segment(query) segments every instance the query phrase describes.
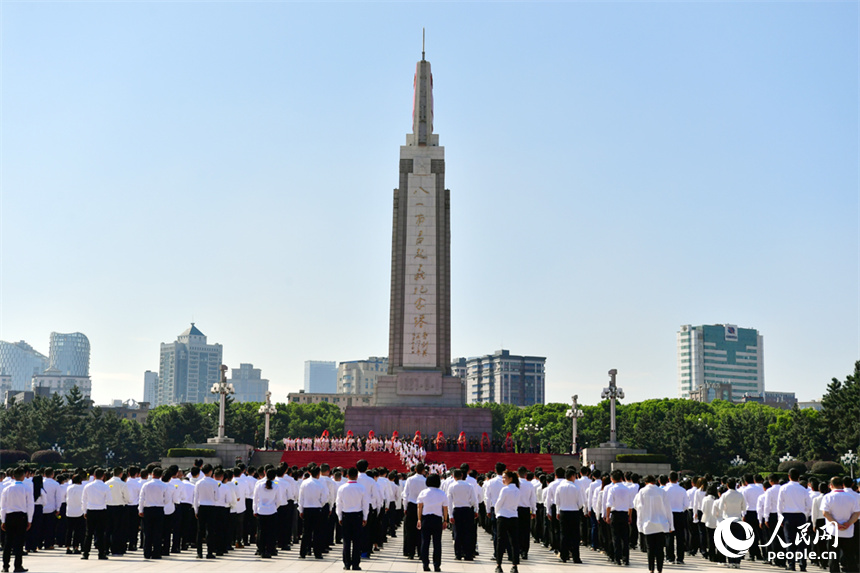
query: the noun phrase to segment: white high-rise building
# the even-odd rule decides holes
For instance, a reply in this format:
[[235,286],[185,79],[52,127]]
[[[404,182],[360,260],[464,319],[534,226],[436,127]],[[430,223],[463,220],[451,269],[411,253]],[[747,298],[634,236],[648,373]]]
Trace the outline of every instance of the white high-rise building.
[[51,332],[50,337],[49,358],[50,368],[59,371],[64,375],[76,377],[89,377],[90,352],[90,343],[87,337],[79,332],[66,334]]
[[229,382],[233,384],[235,393],[233,396],[234,402],[264,402],[266,398],[266,393],[269,387],[269,381],[261,377],[261,369],[254,368],[252,364],[248,364],[242,363],[239,368],[233,368]]
[[223,349],[221,344],[207,344],[207,337],[192,323],[190,327],[177,337],[177,341],[167,344],[161,343],[160,364],[157,387],[155,406],[164,404],[173,405],[184,403],[205,403],[209,397],[212,385],[220,381],[220,367],[222,363]]
[[710,389],[719,390],[720,385],[731,384],[732,397],[733,401],[741,401],[746,394],[761,396],[764,392],[763,336],[756,330],[739,327],[729,324],[695,326],[683,324],[677,334],[677,353],[679,397],[690,398],[692,392],[704,388],[710,393]]
[[32,391],[37,392],[37,388],[46,389],[51,394],[57,393],[64,397],[70,392],[73,387],[77,387],[85,399],[90,399],[92,392],[92,386],[90,376],[76,376],[68,375],[55,368],[49,368],[41,373],[33,376],[30,388]]
[[152,406],[154,406],[157,400],[158,382],[158,374],[159,373],[147,370],[144,374],[144,396],[143,401],[148,403]]
[[40,374],[49,367],[49,359],[24,341],[13,343],[0,341],[0,375],[5,375],[10,377],[11,390],[18,391],[25,391],[30,390],[33,376]]
[[310,360],[304,362],[304,391],[308,393],[335,393],[337,386],[337,366],[335,361],[318,361]]
[[361,360],[342,362],[338,365],[337,374],[337,394],[358,394],[373,395],[379,376],[387,375],[388,365],[388,359],[384,357],[370,357],[365,360]]

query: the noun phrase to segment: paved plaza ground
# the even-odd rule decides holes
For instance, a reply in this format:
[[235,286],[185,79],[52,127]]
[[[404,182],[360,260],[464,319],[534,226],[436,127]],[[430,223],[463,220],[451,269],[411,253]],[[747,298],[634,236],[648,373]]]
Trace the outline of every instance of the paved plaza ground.
[[[34,573],[68,573],[75,572],[112,573],[145,571],[198,572],[221,572],[240,573],[254,571],[274,573],[288,572],[331,573],[344,571],[340,553],[341,546],[337,546],[322,560],[298,558],[298,546],[270,560],[262,560],[254,556],[254,549],[236,550],[217,560],[197,560],[192,550],[157,561],[144,560],[140,551],[126,556],[100,561],[93,556],[85,562],[78,556],[65,554],[64,549],[25,556],[24,566]],[[637,549],[631,553],[630,567],[621,567],[608,563],[603,555],[582,547],[583,565],[563,564],[546,548],[532,545],[528,561],[520,563],[519,571],[523,573],[535,573],[571,571],[647,571],[647,557]],[[402,558],[402,535],[399,529],[397,538],[390,539],[382,552],[376,553],[371,560],[362,560],[362,571],[401,573],[418,573],[423,571],[421,561]],[[491,539],[481,530],[479,534],[479,549],[481,553],[474,562],[456,561],[450,535],[443,534],[443,552],[442,571],[449,573],[492,573],[496,567],[490,556]],[[721,565],[709,563],[697,556],[688,558],[684,565],[666,565],[663,572],[691,571],[700,572],[729,571]],[[763,564],[743,562],[742,569],[759,572],[779,570]],[[506,573],[510,570],[510,563],[506,561],[502,566]]]

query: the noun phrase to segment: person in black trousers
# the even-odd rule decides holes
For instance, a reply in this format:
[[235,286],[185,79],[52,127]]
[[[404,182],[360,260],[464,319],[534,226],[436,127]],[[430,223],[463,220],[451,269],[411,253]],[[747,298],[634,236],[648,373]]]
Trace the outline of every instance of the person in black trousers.
[[23,468],[18,467],[14,471],[13,476],[15,481],[4,489],[0,500],[6,511],[5,519],[0,527],[5,534],[5,540],[3,550],[3,571],[8,572],[12,554],[14,551],[14,571],[19,572],[27,571],[23,567],[23,552],[27,531],[31,524],[29,518],[33,515],[34,507],[34,501],[32,489],[23,483],[25,473]]
[[511,573],[517,573],[520,555],[518,524],[519,482],[517,473],[508,470],[503,473],[503,487],[493,509],[496,514],[496,544],[495,557],[497,565],[495,573],[502,573],[502,564],[506,547],[512,564]]
[[417,508],[417,527],[421,534],[422,539],[421,548],[421,556],[425,571],[430,571],[429,563],[430,559],[429,547],[432,540],[433,545],[433,555],[434,571],[441,572],[442,532],[447,526],[448,520],[448,497],[439,489],[441,485],[441,478],[437,473],[427,477],[426,484],[427,488],[419,494]]

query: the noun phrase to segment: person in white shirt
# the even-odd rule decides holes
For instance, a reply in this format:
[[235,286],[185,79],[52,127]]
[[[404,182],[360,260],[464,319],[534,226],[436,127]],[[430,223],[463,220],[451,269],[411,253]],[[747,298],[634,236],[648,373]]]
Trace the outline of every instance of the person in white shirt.
[[113,469],[113,476],[105,482],[110,490],[110,494],[106,510],[106,529],[108,538],[107,542],[111,555],[120,556],[124,554],[127,546],[126,532],[127,528],[127,507],[130,502],[130,495],[126,483],[122,480],[123,468],[117,467]]
[[724,558],[717,550],[714,543],[714,536],[718,521],[716,511],[716,505],[719,494],[717,483],[713,483],[707,486],[706,495],[702,502],[701,512],[702,511],[701,521],[706,529],[708,544],[708,557],[711,562],[723,562]]
[[556,506],[555,505],[555,491],[561,484],[564,480],[565,472],[564,468],[559,467],[555,469],[555,479],[550,483],[545,491],[545,501],[548,520],[547,524],[551,549],[557,553],[560,551],[560,531]]
[[466,481],[462,469],[457,468],[453,472],[454,482],[447,489],[448,504],[454,531],[454,539],[455,559],[459,560],[464,559],[468,561],[474,560],[474,553],[476,541],[476,521],[478,514],[478,500],[475,488]]
[[645,477],[645,487],[636,494],[633,505],[637,515],[637,530],[645,536],[647,550],[648,568],[651,573],[655,571],[662,572],[664,560],[664,551],[667,545],[666,534],[672,532],[674,525],[674,519],[666,491],[656,485],[656,479],[653,475],[649,475]]
[[196,481],[192,505],[197,519],[197,529],[196,542],[197,558],[202,558],[204,538],[207,546],[207,559],[216,559],[215,548],[217,543],[216,522],[217,508],[219,497],[219,483],[212,478],[213,468],[211,464],[205,464],[201,471],[203,477]]
[[[740,492],[736,491],[736,482],[735,478],[728,478],[726,485],[728,489],[721,495],[719,500],[716,505],[715,511],[719,522],[730,518],[736,521],[730,524],[730,530],[736,539],[743,539],[745,536],[743,529],[738,522],[742,520],[746,512],[746,501],[744,497]],[[740,558],[735,558],[729,557],[728,560],[729,567],[734,568],[740,568]]]
[[94,536],[97,544],[98,557],[101,561],[107,559],[107,551],[106,512],[107,504],[111,497],[110,490],[104,481],[106,476],[104,470],[99,468],[95,471],[94,479],[83,488],[82,501],[86,517],[87,528],[84,542],[82,559],[88,559]]
[[620,470],[613,470],[609,476],[613,484],[606,489],[604,501],[604,513],[605,519],[610,525],[612,533],[613,549],[613,556],[616,564],[629,565],[629,525],[632,519],[633,491],[622,482],[623,474]]
[[127,546],[126,551],[133,552],[137,550],[140,527],[140,521],[138,509],[139,494],[143,484],[139,476],[141,470],[136,466],[130,466],[128,469],[128,477],[125,483],[129,493],[130,502],[126,507],[127,528],[126,532]]
[[824,528],[826,521],[821,510],[824,497],[831,491],[828,483],[825,480],[818,485],[819,496],[813,499],[811,514],[811,521],[813,530],[818,533],[819,541],[813,548],[818,558],[812,562],[822,567],[826,567],[826,562],[821,556],[827,549],[827,544],[823,535],[820,535]]
[[[829,549],[837,552],[843,571],[858,571],[858,550],[855,533],[856,523],[860,517],[860,497],[849,488],[853,480],[848,477],[843,478],[833,477],[830,483],[831,492],[824,496],[821,507],[823,516],[831,527],[835,523],[837,530],[837,535],[831,542]],[[831,563],[831,571],[838,571],[834,567],[835,563]]]
[[25,472],[23,468],[19,467],[13,470],[14,481],[10,485],[6,485],[0,495],[0,526],[6,534],[6,539],[3,551],[3,570],[8,572],[12,553],[14,553],[14,565],[15,571],[26,571],[23,567],[23,553],[27,530],[31,527],[35,509],[33,489],[23,481]]
[[555,489],[554,498],[559,523],[560,539],[559,549],[561,561],[566,563],[570,557],[574,563],[581,563],[579,546],[580,542],[580,524],[582,517],[582,508],[586,506],[585,496],[583,490],[576,481],[577,472],[573,469],[567,469],[565,476],[565,480]]
[[520,540],[520,545],[521,559],[527,560],[530,543],[530,534],[531,524],[535,517],[536,511],[536,493],[534,487],[526,478],[528,473],[525,466],[521,466],[517,469],[519,485],[520,497],[518,509],[518,532]]
[[[762,539],[764,540],[772,538],[779,522],[777,506],[778,496],[780,488],[779,480],[776,475],[772,474],[768,476],[770,487],[765,491],[764,498],[764,514],[765,518],[764,527],[762,531]],[[785,567],[785,560],[778,557],[776,557],[773,563],[780,568]],[[782,534],[782,530],[778,533]]]
[[591,470],[592,482],[586,492],[587,500],[587,507],[590,525],[590,534],[591,546],[594,551],[600,548],[599,523],[599,513],[594,507],[599,493],[602,488],[602,476],[599,470]]
[[403,526],[404,532],[404,540],[403,555],[410,559],[414,559],[416,552],[420,545],[419,533],[417,529],[417,500],[418,496],[426,487],[426,479],[424,475],[425,468],[424,464],[419,462],[415,467],[415,473],[406,479],[402,497],[406,507]]
[[143,484],[140,491],[138,501],[138,516],[142,518],[143,538],[143,553],[145,559],[162,559],[164,521],[164,508],[168,503],[171,495],[166,484],[162,481],[163,471],[159,466],[152,470],[152,479]]
[[440,490],[441,480],[439,474],[432,474],[426,478],[426,488],[419,495],[417,501],[417,528],[421,533],[422,538],[421,549],[421,556],[425,571],[429,571],[430,551],[430,544],[433,543],[433,562],[435,571],[441,571],[441,538],[442,532],[447,526],[449,514],[448,497]]
[[369,513],[369,495],[365,488],[357,482],[359,471],[355,468],[349,468],[348,473],[348,481],[337,490],[335,503],[337,519],[342,527],[343,535],[343,552],[342,556],[345,569],[360,570],[360,564],[362,548],[361,540]]
[[[787,550],[791,552],[791,557],[785,561],[790,569],[795,569],[795,564],[794,554],[809,549],[802,538],[797,535],[799,528],[805,524],[811,512],[812,501],[806,488],[799,483],[800,472],[797,468],[793,468],[788,471],[789,482],[780,488],[777,498],[777,513],[783,517],[783,525],[784,539],[793,543]],[[799,564],[802,571],[806,569],[806,558],[800,557]]]
[[669,483],[663,488],[667,494],[667,499],[673,515],[673,530],[667,537],[667,553],[666,558],[669,563],[673,563],[683,564],[686,550],[686,515],[687,499],[686,492],[678,483],[678,472],[672,471],[669,475]]
[[256,482],[252,497],[252,511],[258,522],[259,528],[259,536],[257,540],[258,552],[261,558],[268,559],[272,557],[276,550],[277,532],[278,491],[275,483],[276,473],[275,469],[269,469],[266,473],[266,479]]
[[311,478],[303,481],[299,489],[298,512],[303,521],[303,528],[300,552],[300,558],[304,558],[313,551],[315,559],[322,559],[324,546],[323,529],[323,524],[327,516],[324,509],[329,497],[329,489],[319,481],[320,469],[317,465],[310,470]]
[[66,508],[66,538],[67,554],[81,554],[80,548],[83,543],[85,535],[85,525],[84,512],[82,504],[82,495],[83,491],[82,478],[81,474],[75,474],[72,478],[72,484],[66,490],[65,498]]
[[502,487],[492,508],[496,519],[496,549],[495,556],[497,565],[495,573],[502,573],[502,562],[506,548],[512,564],[511,573],[517,573],[520,554],[518,530],[519,481],[517,473],[510,471],[505,471],[502,476]]
[[42,539],[40,547],[50,550],[54,549],[56,527],[60,506],[56,501],[56,496],[59,489],[59,485],[54,478],[54,470],[51,468],[45,468],[43,475],[43,503]]
[[764,494],[764,490],[761,484],[761,477],[758,475],[746,474],[744,477],[744,487],[738,490],[744,497],[746,504],[746,512],[742,520],[753,528],[754,542],[749,550],[748,555],[751,562],[762,558],[759,544],[762,543],[760,526],[757,514],[757,509],[758,499]]
[[580,476],[576,481],[577,485],[583,493],[586,502],[582,512],[582,517],[580,521],[580,535],[581,543],[585,546],[590,545],[590,536],[591,526],[588,514],[589,509],[588,504],[588,497],[589,489],[592,483],[592,478],[590,477],[591,471],[587,466],[582,466],[579,471]]

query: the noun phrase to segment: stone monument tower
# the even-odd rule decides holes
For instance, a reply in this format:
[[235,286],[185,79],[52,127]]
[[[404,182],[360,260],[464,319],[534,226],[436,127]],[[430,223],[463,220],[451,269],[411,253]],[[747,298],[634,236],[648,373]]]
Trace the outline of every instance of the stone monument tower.
[[439,146],[439,136],[433,133],[433,83],[430,63],[423,57],[417,64],[414,85],[412,133],[406,135],[406,144],[400,147],[399,187],[393,192],[392,254],[388,375],[378,379],[372,408],[348,407],[346,414],[346,429],[361,432],[371,429],[383,433],[412,431],[479,434],[490,429],[490,411],[466,409],[465,385],[460,378],[451,376],[450,259],[450,192],[445,187],[444,147]]

